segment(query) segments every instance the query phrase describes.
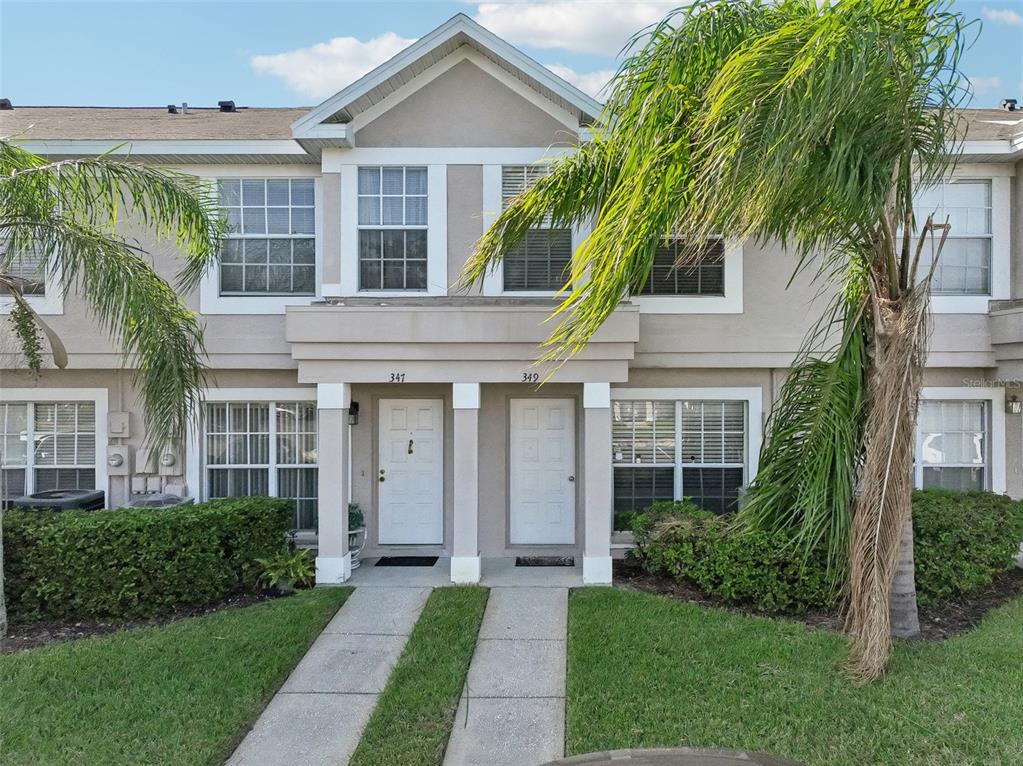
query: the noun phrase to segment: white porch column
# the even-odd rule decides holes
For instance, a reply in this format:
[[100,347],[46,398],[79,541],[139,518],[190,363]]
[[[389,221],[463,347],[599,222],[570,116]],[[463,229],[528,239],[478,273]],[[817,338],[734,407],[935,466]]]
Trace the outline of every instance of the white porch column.
[[612,580],[612,567],[610,549],[612,520],[611,505],[611,430],[610,383],[583,383],[584,426],[584,535],[583,580],[585,584],[609,584]]
[[329,585],[343,583],[351,577],[351,556],[348,544],[348,524],[350,427],[348,423],[348,411],[351,401],[350,385],[342,382],[317,385],[318,429],[318,554],[316,560],[316,585]]
[[479,481],[478,415],[480,404],[480,383],[452,383],[454,460],[453,521],[453,544],[451,564],[451,580],[455,583],[478,583],[481,578],[481,563],[478,540]]

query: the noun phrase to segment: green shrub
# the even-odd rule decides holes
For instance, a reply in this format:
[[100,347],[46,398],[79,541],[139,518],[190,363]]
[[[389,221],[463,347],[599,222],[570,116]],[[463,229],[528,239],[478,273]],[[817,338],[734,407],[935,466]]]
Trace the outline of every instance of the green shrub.
[[731,527],[729,517],[715,515],[693,506],[682,505],[676,514],[666,507],[658,508],[638,519],[635,528],[638,555],[647,571],[690,582],[704,592],[728,603],[743,604],[770,611],[797,612],[812,608],[824,608],[834,606],[835,596],[826,579],[823,556],[815,555],[804,563],[784,536],[756,531],[739,533]]
[[263,570],[257,560],[275,555],[284,548],[294,512],[293,501],[250,496],[170,509],[140,508],[68,512],[9,511],[3,515],[6,574],[5,588],[12,617],[21,621],[45,618],[69,619],[95,617],[148,617],[185,605],[201,605],[215,601],[238,589],[254,589]]
[[924,604],[950,599],[989,584],[997,574],[1013,566],[1023,534],[1023,502],[987,492],[957,492],[946,490],[931,489],[915,492],[913,500],[914,548],[918,602]]

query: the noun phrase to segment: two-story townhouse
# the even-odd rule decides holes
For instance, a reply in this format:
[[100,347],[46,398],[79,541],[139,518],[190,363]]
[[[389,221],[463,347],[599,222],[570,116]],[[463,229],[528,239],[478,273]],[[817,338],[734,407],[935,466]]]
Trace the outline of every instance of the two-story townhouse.
[[[367,516],[366,556],[409,554],[449,557],[452,581],[478,581],[487,558],[542,555],[581,557],[586,582],[610,582],[615,513],[686,495],[717,512],[734,507],[740,488],[754,477],[767,414],[807,328],[823,308],[806,278],[787,286],[795,261],[779,247],[724,240],[710,244],[700,264],[678,271],[668,242],[643,293],[623,303],[584,351],[552,372],[534,364],[574,245],[586,232],[546,228],[532,233],[479,288],[466,293],[453,287],[469,252],[505,200],[543,171],[544,163],[584,141],[601,105],[461,14],[315,108],[185,109],[21,107],[0,111],[0,132],[53,159],[111,151],[197,174],[216,182],[231,229],[219,264],[185,300],[202,315],[216,387],[207,391],[200,426],[160,456],[144,452],[141,414],[130,371],[78,299],[41,280],[31,300],[65,341],[71,363],[36,377],[0,362],[4,498],[61,485],[104,489],[110,506],[128,503],[133,492],[171,488],[201,499],[263,492],[297,499],[295,527],[316,540],[318,582],[339,583],[352,574],[345,508],[358,501]],[[934,331],[921,408],[915,476],[918,485],[987,489],[1023,497],[1023,425],[1010,381],[1023,379],[1023,212],[1017,171],[1023,158],[1023,125],[1015,112],[969,110],[965,154],[946,184],[920,197],[921,210],[951,216],[954,230],[936,279]],[[155,265],[170,276],[173,268],[164,245],[150,244]]]

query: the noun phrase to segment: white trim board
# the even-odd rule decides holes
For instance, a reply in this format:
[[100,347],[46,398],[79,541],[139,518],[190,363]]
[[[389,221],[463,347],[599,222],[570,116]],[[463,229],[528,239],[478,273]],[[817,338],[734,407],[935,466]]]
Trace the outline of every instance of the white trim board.
[[105,507],[109,507],[110,493],[107,459],[108,435],[109,389],[105,388],[69,388],[50,387],[46,388],[2,388],[3,402],[49,402],[72,401],[93,401],[95,408],[96,429],[95,434],[95,479],[96,489],[103,491]]
[[571,154],[577,151],[577,147],[567,144],[530,147],[358,147],[350,149],[326,148],[322,150],[322,173],[342,173],[345,167],[363,165],[496,165],[531,164]]
[[[920,400],[954,400],[985,401],[990,403],[990,431],[988,435],[990,480],[988,490],[1000,494],[1005,494],[1007,485],[1006,466],[1006,436],[1005,389],[1001,387],[934,387],[928,386],[921,389]],[[919,487],[921,463],[917,454],[914,484]],[[917,438],[919,442],[919,422],[917,428]]]

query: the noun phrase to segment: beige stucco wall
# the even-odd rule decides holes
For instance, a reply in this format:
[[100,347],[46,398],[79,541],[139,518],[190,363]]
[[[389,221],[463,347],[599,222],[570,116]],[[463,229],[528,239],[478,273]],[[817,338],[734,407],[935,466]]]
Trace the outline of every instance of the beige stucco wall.
[[463,291],[458,282],[462,269],[476,242],[483,233],[483,170],[481,165],[449,165],[447,172],[447,202],[448,218],[447,241],[448,275],[450,290],[464,294],[479,295],[481,291],[478,285]]
[[556,142],[565,142],[571,138],[565,125],[469,61],[462,61],[421,88],[357,131],[355,141],[357,147],[543,147]]

